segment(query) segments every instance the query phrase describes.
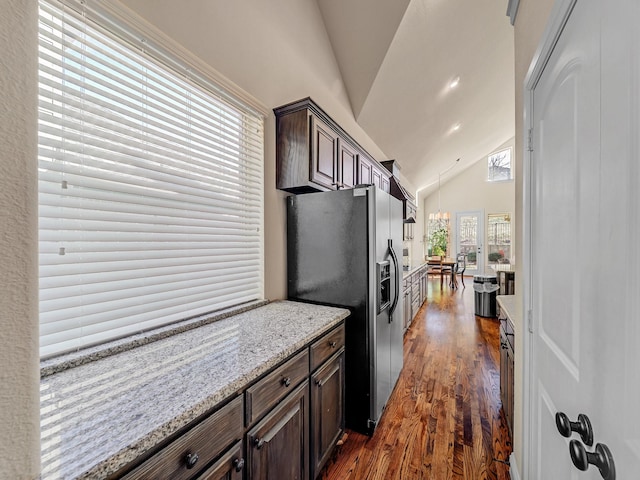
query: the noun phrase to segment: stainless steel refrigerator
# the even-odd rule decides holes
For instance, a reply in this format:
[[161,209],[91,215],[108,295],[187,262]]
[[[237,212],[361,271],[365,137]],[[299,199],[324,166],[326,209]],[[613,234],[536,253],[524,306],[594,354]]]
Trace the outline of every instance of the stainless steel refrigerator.
[[287,219],[288,297],[294,300],[346,307],[352,312],[346,321],[345,365],[346,371],[346,423],[348,428],[369,435],[373,433],[398,378],[403,364],[402,273],[401,256],[403,235],[402,202],[372,185],[352,189],[290,196],[287,200]]

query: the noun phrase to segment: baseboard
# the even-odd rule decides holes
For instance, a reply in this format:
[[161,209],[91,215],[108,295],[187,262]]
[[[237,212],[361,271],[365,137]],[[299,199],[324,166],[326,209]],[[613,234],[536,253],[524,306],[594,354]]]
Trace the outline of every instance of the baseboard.
[[517,466],[515,454],[513,453],[512,452],[509,458],[510,468],[510,474],[511,480],[520,480],[519,470]]

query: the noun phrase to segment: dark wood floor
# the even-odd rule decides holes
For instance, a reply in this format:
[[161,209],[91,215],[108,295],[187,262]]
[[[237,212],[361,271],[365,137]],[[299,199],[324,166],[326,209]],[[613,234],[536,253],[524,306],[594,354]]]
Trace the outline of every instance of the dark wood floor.
[[480,480],[489,479],[510,480],[507,462],[511,445],[501,407],[499,385],[499,342],[498,321],[474,316],[474,293],[471,279],[466,280],[466,289],[452,290],[446,286],[441,293],[439,279],[430,282],[427,301],[417,315],[404,340],[404,369],[375,433],[371,438],[350,431],[343,445],[339,446],[320,477],[324,480],[407,480],[422,479],[445,480],[453,479]]

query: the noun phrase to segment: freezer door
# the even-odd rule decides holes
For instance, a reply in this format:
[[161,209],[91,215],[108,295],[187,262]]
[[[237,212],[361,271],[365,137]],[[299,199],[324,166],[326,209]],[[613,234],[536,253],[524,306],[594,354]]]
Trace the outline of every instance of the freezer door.
[[371,400],[375,396],[371,357],[371,342],[375,335],[372,331],[371,310],[376,306],[374,261],[370,254],[374,248],[370,215],[371,205],[370,192],[373,187],[307,194],[287,197],[287,250],[288,294],[290,299],[346,307],[352,312],[345,324],[346,341],[345,356],[346,382],[346,395],[345,402],[347,427],[362,433],[371,433],[370,421],[375,418]]

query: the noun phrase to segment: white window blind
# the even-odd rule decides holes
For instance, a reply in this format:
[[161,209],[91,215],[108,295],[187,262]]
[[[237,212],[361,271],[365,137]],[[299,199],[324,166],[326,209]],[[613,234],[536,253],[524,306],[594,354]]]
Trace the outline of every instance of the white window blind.
[[127,26],[96,23],[88,19],[85,12],[51,1],[40,2],[39,40],[39,195],[40,333],[41,357],[48,357],[260,298],[263,294],[262,261],[263,117],[216,87],[205,83],[186,68],[180,73],[157,60],[158,46],[151,55],[124,40]]

